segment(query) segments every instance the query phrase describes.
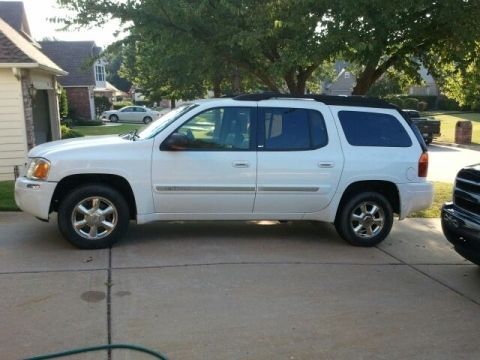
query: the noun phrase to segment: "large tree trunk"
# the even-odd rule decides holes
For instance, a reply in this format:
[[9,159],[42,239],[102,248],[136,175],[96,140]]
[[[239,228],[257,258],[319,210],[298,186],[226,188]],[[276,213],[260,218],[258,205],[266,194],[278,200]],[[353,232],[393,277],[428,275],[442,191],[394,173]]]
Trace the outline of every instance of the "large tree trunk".
[[241,78],[239,69],[236,65],[233,71],[233,75],[232,88],[234,93],[239,94],[242,92],[241,85]]
[[174,109],[176,106],[176,101],[173,97],[170,101],[171,109]]
[[352,95],[365,95],[368,91],[373,83],[370,77],[363,77],[363,73],[357,80],[357,82],[352,92]]
[[400,59],[399,53],[393,55],[385,61],[378,66],[379,59],[373,59],[365,68],[361,75],[357,79],[357,83],[353,90],[352,95],[365,95],[373,84],[392,66]]
[[221,88],[220,83],[221,85],[221,80],[219,79],[214,79],[213,82],[213,90],[214,96],[215,98],[219,98],[221,95]]
[[291,70],[285,74],[284,78],[286,83],[289,90],[292,95],[301,96],[305,94],[306,88],[306,82],[311,76],[314,71],[319,65],[314,63],[310,66],[306,68],[299,68],[295,70]]

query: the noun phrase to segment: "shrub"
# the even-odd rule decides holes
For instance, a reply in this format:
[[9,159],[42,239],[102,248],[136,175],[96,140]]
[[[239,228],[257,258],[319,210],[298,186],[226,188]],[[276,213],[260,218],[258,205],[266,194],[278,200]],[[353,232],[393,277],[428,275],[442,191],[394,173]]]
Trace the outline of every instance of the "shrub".
[[439,110],[454,111],[459,110],[462,108],[460,106],[455,100],[444,97],[441,97],[438,101],[438,108]]
[[384,100],[401,108],[405,108],[404,107],[403,99],[399,97],[393,96],[388,96],[390,97],[385,97],[385,99]]
[[120,102],[114,102],[113,104],[113,108],[114,110],[118,110],[124,107],[128,106],[132,106],[134,104],[130,101],[122,101]]
[[65,125],[61,125],[61,138],[64,139],[80,137],[83,137],[84,135],[77,131],[68,127]]
[[68,100],[66,92],[67,91],[63,88],[60,94],[59,99],[59,110],[61,119],[68,117],[69,113]]
[[426,110],[432,110],[436,108],[437,96],[431,95],[409,95],[407,96],[402,96],[402,98],[414,98],[418,100],[419,101],[426,102],[428,105]]
[[418,110],[422,112],[427,110],[428,108],[428,103],[425,101],[419,101],[417,106],[417,110]]
[[418,101],[416,98],[412,98],[408,97],[403,99],[403,105],[405,109],[414,109],[414,110],[418,108],[419,99]]
[[71,125],[78,126],[98,126],[103,125],[103,122],[99,120],[86,120],[76,119],[71,121]]
[[111,109],[112,105],[112,104],[108,98],[104,96],[95,96],[94,99],[94,104],[97,116],[98,115],[99,115],[103,113],[103,112]]

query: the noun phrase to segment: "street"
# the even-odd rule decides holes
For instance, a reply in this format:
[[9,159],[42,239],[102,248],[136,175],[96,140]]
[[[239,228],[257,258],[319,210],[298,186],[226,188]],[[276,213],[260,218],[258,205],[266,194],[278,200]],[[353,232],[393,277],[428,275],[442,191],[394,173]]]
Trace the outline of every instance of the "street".
[[480,163],[480,152],[473,150],[457,147],[438,145],[433,144],[428,147],[429,155],[429,170],[428,179],[431,181],[453,182],[458,171],[463,167],[469,165]]
[[[480,322],[480,269],[457,255],[443,237],[438,219],[410,219],[395,223],[391,236],[377,248],[355,248],[342,242],[331,225],[306,222],[280,224],[276,222],[176,222],[131,226],[127,237],[111,250],[83,251],[73,248],[59,235],[55,220],[47,225],[23,213],[0,213],[0,286],[2,305],[0,309],[0,347],[3,359],[12,359],[108,342],[140,344],[163,352],[171,359],[423,359],[472,359],[480,357],[478,337]],[[125,351],[113,351],[113,359],[150,359]],[[78,359],[98,359],[107,357],[98,353]]]

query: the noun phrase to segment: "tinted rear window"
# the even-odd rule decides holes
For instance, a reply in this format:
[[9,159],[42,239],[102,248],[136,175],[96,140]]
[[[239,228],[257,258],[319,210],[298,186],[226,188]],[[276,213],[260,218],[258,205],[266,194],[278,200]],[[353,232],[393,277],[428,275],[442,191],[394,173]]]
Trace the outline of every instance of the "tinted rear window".
[[328,137],[323,116],[320,112],[312,110],[291,108],[261,108],[259,112],[260,125],[264,135],[262,140],[264,143],[264,150],[308,150],[317,149],[324,146],[328,143]]
[[412,141],[404,128],[394,116],[388,114],[354,111],[340,111],[338,114],[343,130],[349,144],[356,146],[369,146],[392,147],[411,147]]

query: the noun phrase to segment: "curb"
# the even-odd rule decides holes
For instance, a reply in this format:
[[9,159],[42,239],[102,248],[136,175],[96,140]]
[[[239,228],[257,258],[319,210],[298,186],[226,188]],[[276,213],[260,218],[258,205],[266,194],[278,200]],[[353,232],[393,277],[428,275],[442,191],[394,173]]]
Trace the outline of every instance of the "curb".
[[434,145],[447,146],[451,147],[462,148],[476,151],[480,151],[480,145],[469,145],[463,144],[449,143],[445,142],[433,141],[432,144]]

